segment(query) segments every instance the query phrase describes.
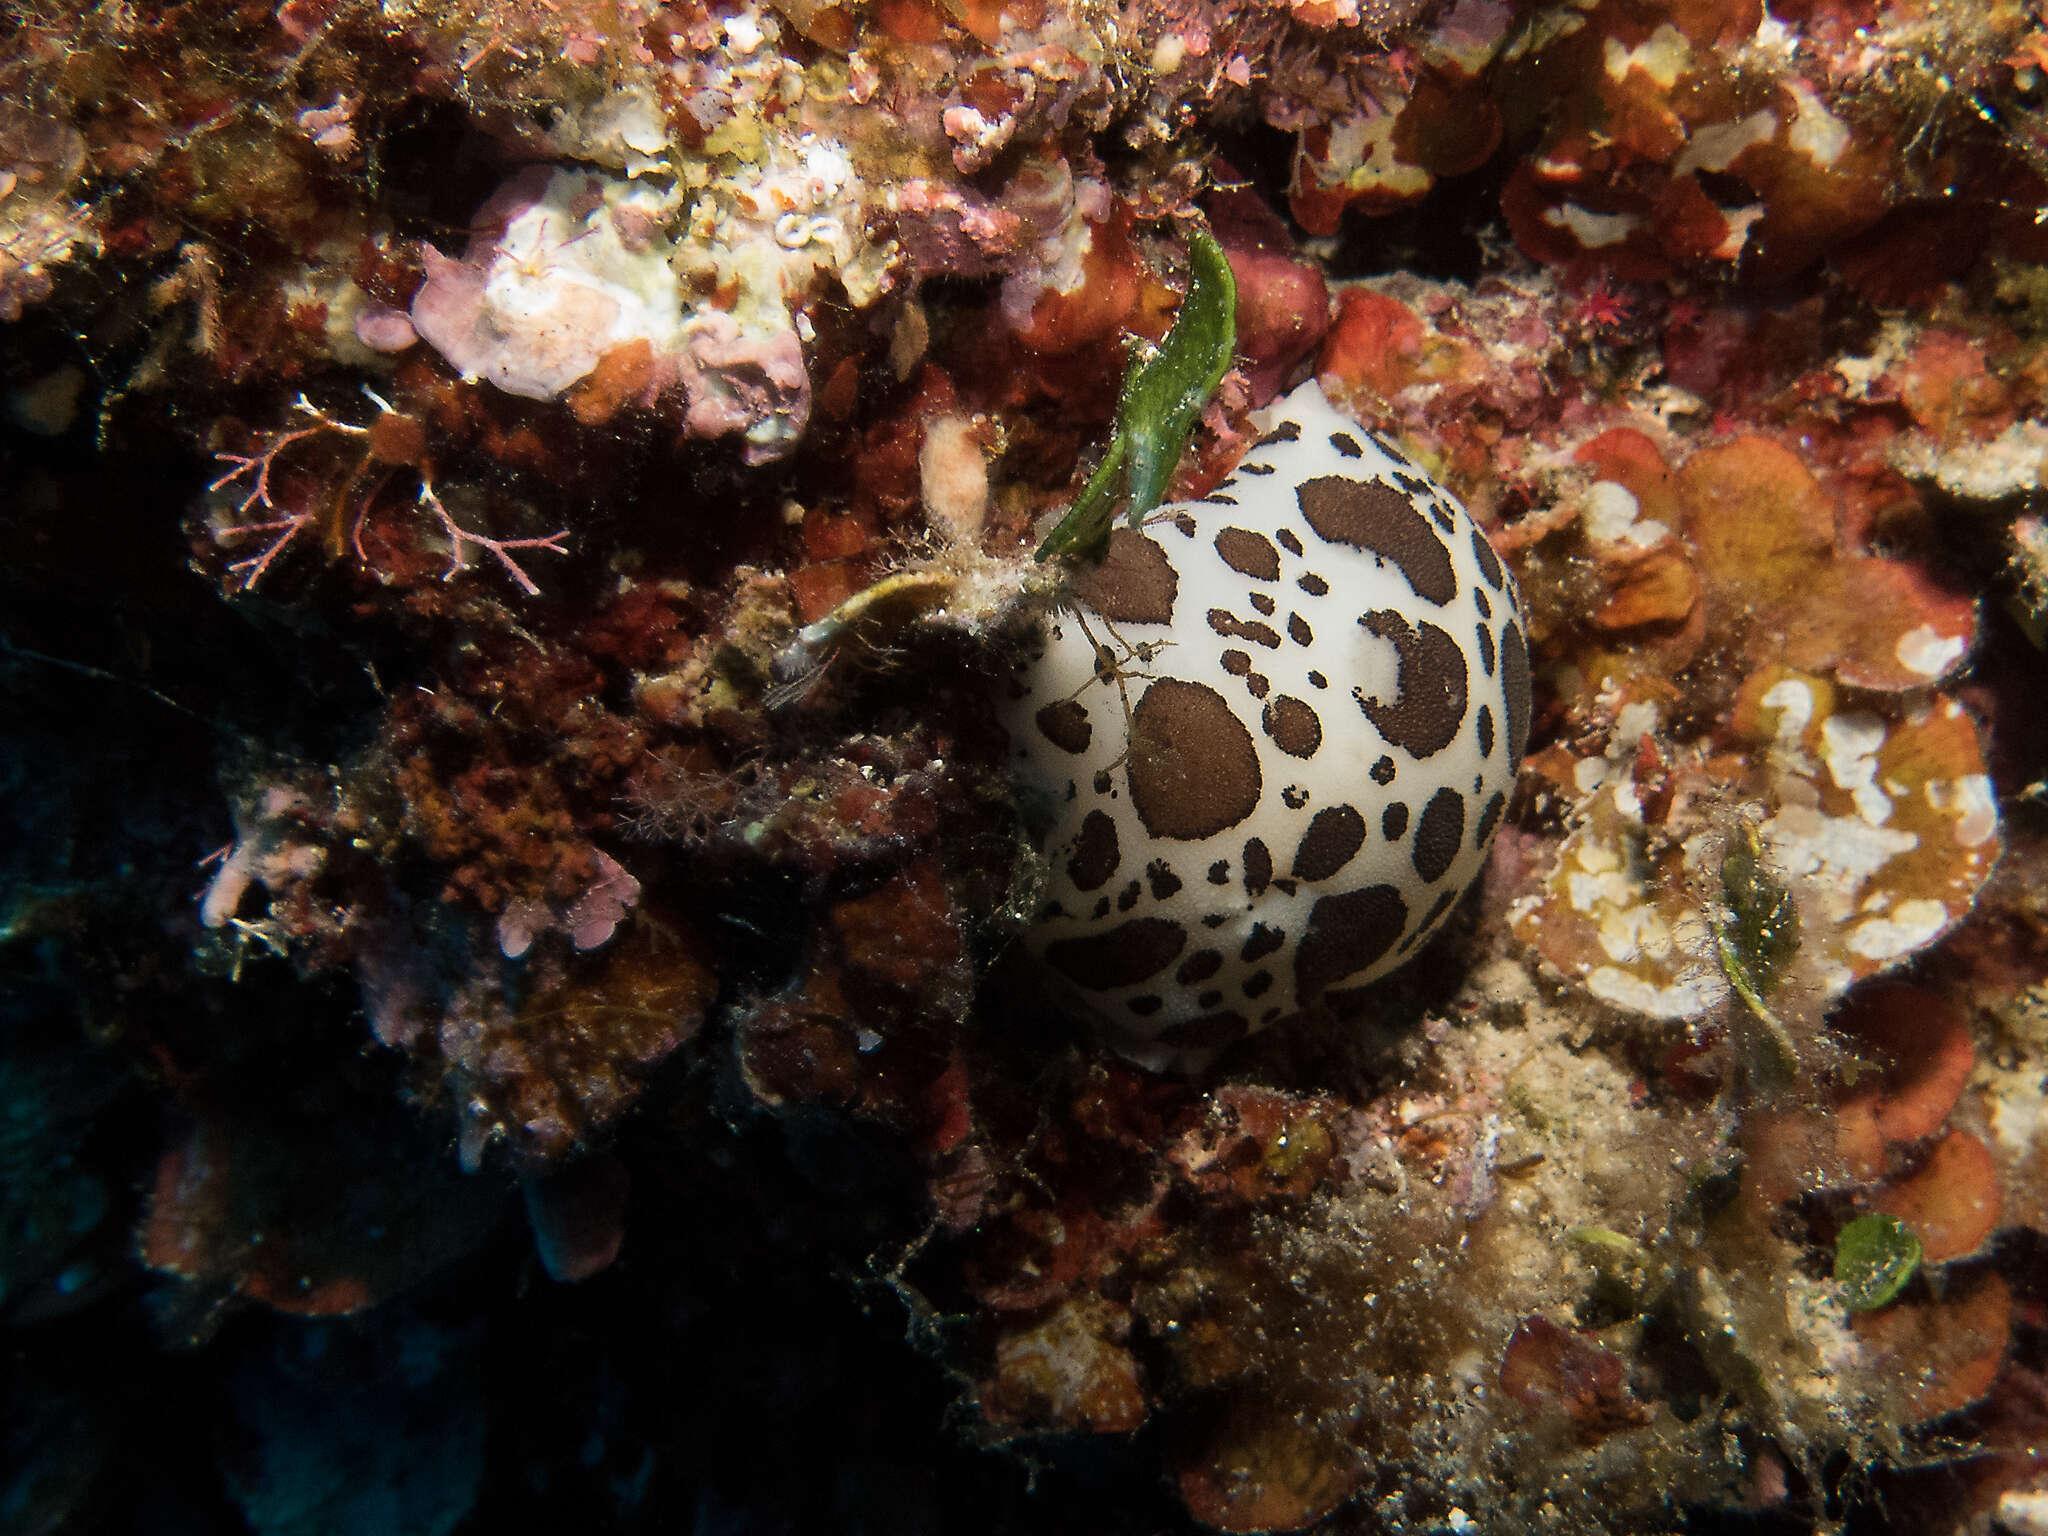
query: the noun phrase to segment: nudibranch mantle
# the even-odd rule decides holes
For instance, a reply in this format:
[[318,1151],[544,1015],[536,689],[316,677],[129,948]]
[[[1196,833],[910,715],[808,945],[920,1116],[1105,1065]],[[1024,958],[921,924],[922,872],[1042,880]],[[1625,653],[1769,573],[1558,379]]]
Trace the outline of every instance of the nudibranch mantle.
[[1196,1070],[1232,1042],[1386,974],[1416,953],[1480,871],[1508,801],[1530,722],[1529,657],[1516,584],[1465,508],[1386,441],[1335,411],[1312,381],[1271,409],[1268,425],[1234,472],[1205,498],[1159,507],[1141,529],[1118,527],[1100,564],[1078,569],[1066,602],[1028,636],[1004,713],[1020,805],[1050,868],[1026,941],[1067,999],[1086,1011],[1115,1050],[1152,1069]]

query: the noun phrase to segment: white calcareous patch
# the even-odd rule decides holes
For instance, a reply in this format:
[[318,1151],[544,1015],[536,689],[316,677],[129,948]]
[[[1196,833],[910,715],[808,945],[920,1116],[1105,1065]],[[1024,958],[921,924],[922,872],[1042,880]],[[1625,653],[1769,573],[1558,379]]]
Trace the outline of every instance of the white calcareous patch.
[[1529,659],[1516,585],[1470,515],[1408,459],[1330,407],[1312,382],[1274,408],[1268,428],[1233,474],[1204,499],[1160,507],[1140,530],[1119,526],[1100,565],[1077,573],[1070,605],[1042,622],[1017,669],[1006,717],[1021,808],[1048,861],[1050,879],[1026,941],[1059,984],[1124,1055],[1151,1067],[1196,1068],[1233,1041],[1385,974],[1415,954],[1478,874],[1506,807],[1530,724]]
[[1902,666],[1930,680],[1944,676],[1960,661],[1968,647],[1968,636],[1947,636],[1925,624],[1921,624],[1900,637],[1895,646],[1895,654]]

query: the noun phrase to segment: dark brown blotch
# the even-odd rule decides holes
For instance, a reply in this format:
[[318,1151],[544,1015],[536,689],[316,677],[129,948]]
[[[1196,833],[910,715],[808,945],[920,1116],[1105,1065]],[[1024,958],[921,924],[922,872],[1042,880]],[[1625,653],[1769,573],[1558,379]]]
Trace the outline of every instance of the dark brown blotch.
[[1256,922],[1242,949],[1239,958],[1245,962],[1254,962],[1277,951],[1283,946],[1286,936],[1285,931],[1262,922]]
[[1068,753],[1078,755],[1088,749],[1092,736],[1092,728],[1086,708],[1077,700],[1070,699],[1042,707],[1033,716],[1040,733],[1055,746]]
[[1463,725],[1468,699],[1468,675],[1463,649],[1443,630],[1426,622],[1412,628],[1398,611],[1382,609],[1370,612],[1359,621],[1369,632],[1394,644],[1398,660],[1397,695],[1392,703],[1365,697],[1362,689],[1353,689],[1358,705],[1386,739],[1422,760],[1450,745]]
[[1338,872],[1355,856],[1367,837],[1367,827],[1361,814],[1349,803],[1322,808],[1313,817],[1296,850],[1291,873],[1294,878],[1313,882],[1327,879]]
[[1207,612],[1207,621],[1212,630],[1226,638],[1240,638],[1268,648],[1278,648],[1280,644],[1279,634],[1268,625],[1255,621],[1241,621],[1224,609],[1212,608]]
[[1334,431],[1329,438],[1329,442],[1343,457],[1354,459],[1362,457],[1363,451],[1357,440],[1347,433]]
[[1260,533],[1237,527],[1227,527],[1215,537],[1214,545],[1218,555],[1235,571],[1258,580],[1277,580],[1280,570],[1279,554],[1271,542]]
[[1134,528],[1118,527],[1112,534],[1101,563],[1077,573],[1072,585],[1077,598],[1112,622],[1171,624],[1178,579],[1168,556],[1158,543]]
[[1398,566],[1416,595],[1441,606],[1456,596],[1457,584],[1452,561],[1440,535],[1399,490],[1382,482],[1363,482],[1335,476],[1313,478],[1297,487],[1297,497],[1307,520],[1316,533],[1328,541],[1367,550]]
[[1427,938],[1431,932],[1443,919],[1455,904],[1462,892],[1455,887],[1446,890],[1439,895],[1408,942],[1402,947],[1409,948]]
[[1110,930],[1088,936],[1054,941],[1046,949],[1046,962],[1077,985],[1090,990],[1105,991],[1139,983],[1158,973],[1179,956],[1187,942],[1187,933],[1179,922],[1156,917],[1131,919]]
[[1198,841],[1239,823],[1257,807],[1262,787],[1258,748],[1251,734],[1219,693],[1205,685],[1163,678],[1151,684],[1134,709],[1127,772],[1135,811],[1151,836]]
[[1528,650],[1519,624],[1511,621],[1503,631],[1501,642],[1501,672],[1507,710],[1507,747],[1510,772],[1518,771],[1526,746],[1532,711],[1531,678]]
[[1470,531],[1471,545],[1487,583],[1497,591],[1503,590],[1503,569],[1496,553],[1482,531],[1475,524]]
[[1313,633],[1311,628],[1299,614],[1290,613],[1287,623],[1288,637],[1296,643],[1305,647],[1313,644]]
[[1145,873],[1155,900],[1164,901],[1176,894],[1184,884],[1164,859],[1157,859],[1147,865]]
[[1311,1002],[1329,986],[1372,966],[1398,941],[1407,922],[1408,909],[1398,889],[1385,884],[1316,899],[1294,957],[1297,998],[1304,1003]]
[[1283,752],[1300,759],[1312,758],[1322,743],[1323,733],[1320,719],[1312,706],[1291,696],[1280,695],[1267,705],[1262,715],[1262,728]]
[[1303,555],[1303,547],[1299,538],[1292,530],[1282,528],[1276,531],[1274,536],[1278,543],[1291,554],[1297,556]]
[[1189,955],[1181,964],[1175,974],[1175,981],[1184,986],[1194,986],[1206,981],[1215,975],[1221,967],[1223,958],[1219,950],[1212,949],[1200,949]]
[[1410,815],[1406,802],[1394,801],[1382,809],[1382,837],[1391,843],[1400,841],[1406,832]]
[[1271,882],[1273,871],[1273,863],[1270,851],[1261,839],[1254,837],[1246,841],[1242,851],[1243,882],[1248,895],[1255,897],[1262,895]]
[[1443,877],[1462,848],[1465,823],[1465,800],[1458,791],[1446,787],[1438,790],[1427,804],[1419,820],[1410,860],[1422,881],[1433,883]]
[[1083,891],[1094,891],[1106,883],[1114,874],[1120,862],[1120,854],[1115,824],[1112,818],[1100,810],[1091,810],[1084,819],[1074,845],[1074,852],[1067,865],[1067,872],[1076,887]]
[[1490,799],[1484,809],[1475,830],[1475,847],[1483,849],[1491,838],[1504,810],[1506,802],[1504,793],[1496,792]]

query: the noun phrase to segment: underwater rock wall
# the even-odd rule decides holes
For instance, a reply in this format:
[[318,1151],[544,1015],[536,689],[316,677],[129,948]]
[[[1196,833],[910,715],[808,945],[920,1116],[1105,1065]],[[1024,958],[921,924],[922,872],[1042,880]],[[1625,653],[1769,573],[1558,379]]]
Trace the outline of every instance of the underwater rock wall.
[[[286,2],[37,6],[0,19],[0,335],[6,824],[0,944],[9,1509],[38,1531],[133,1528],[456,1531],[526,1514],[639,1529],[2048,1530],[2047,746],[2038,699],[2048,637],[2048,25],[2020,0],[1132,0]],[[1529,747],[1475,889],[1406,967],[1174,1076],[1149,1074],[1101,1046],[1017,943],[1052,875],[1005,772],[1004,681],[1079,561],[1032,556],[1132,427],[1123,378],[1193,308],[1205,228],[1235,274],[1236,340],[1167,492],[1213,497],[1260,435],[1259,411],[1304,380],[1469,508],[1521,589],[1534,695]],[[1130,647],[1101,665],[1136,701],[1148,658]]]

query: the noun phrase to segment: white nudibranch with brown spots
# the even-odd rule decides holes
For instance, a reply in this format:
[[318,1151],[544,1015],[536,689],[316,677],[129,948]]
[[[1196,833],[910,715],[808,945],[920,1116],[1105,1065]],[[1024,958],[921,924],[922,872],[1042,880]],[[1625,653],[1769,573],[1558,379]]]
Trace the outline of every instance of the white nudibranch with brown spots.
[[1078,569],[1066,606],[1042,620],[1028,641],[1005,712],[1021,809],[1051,867],[1026,943],[1121,1054],[1152,1068],[1198,1068],[1229,1043],[1387,974],[1419,950],[1480,871],[1511,791],[1530,720],[1529,661],[1516,587],[1480,528],[1457,502],[1388,444],[1334,411],[1311,381],[1272,410],[1270,425],[1231,476],[1206,498],[1159,507],[1140,530],[1119,526],[1100,565]]

